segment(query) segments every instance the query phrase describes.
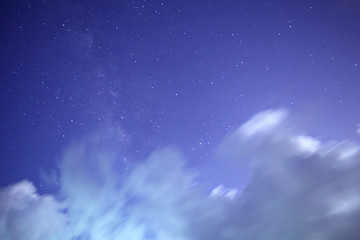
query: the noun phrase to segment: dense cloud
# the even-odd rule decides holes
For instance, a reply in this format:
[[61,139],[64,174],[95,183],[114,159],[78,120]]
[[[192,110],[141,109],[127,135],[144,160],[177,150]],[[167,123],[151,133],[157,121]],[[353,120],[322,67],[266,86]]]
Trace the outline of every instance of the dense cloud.
[[360,221],[360,189],[357,185],[360,181],[360,149],[358,145],[348,141],[324,143],[303,134],[297,129],[285,110],[270,110],[258,114],[224,139],[216,151],[217,155],[227,161],[231,169],[243,168],[250,172],[248,185],[243,189],[231,189],[221,185],[207,195],[199,190],[195,169],[190,169],[181,154],[175,149],[170,148],[156,151],[147,159],[126,168],[119,160],[119,152],[114,148],[101,145],[99,141],[92,139],[73,144],[65,152],[62,160],[60,201],[51,196],[39,196],[32,184],[27,180],[0,190],[0,239],[21,239],[46,240],[53,239],[72,240],[77,239],[100,240],[104,239],[123,240],[236,240],[240,239],[249,240],[271,239],[284,240],[325,240],[340,239],[355,240],[360,239],[360,231],[357,226]]
[[16,240],[31,239],[35,240],[52,239],[59,239],[52,236],[60,236],[65,229],[67,216],[62,211],[64,206],[53,198],[52,196],[41,196],[37,194],[34,186],[28,181],[23,181],[13,185],[12,185],[0,191],[0,239],[8,240]]

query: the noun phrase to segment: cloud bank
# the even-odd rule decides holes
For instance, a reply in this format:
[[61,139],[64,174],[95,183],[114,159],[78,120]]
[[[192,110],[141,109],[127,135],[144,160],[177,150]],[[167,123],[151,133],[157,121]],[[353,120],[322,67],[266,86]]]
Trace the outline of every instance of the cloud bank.
[[245,168],[250,172],[248,185],[243,189],[231,189],[221,185],[215,188],[211,193],[205,194],[201,191],[196,178],[196,169],[191,169],[179,151],[171,148],[156,151],[144,161],[140,161],[132,166],[124,165],[119,158],[120,151],[95,139],[90,139],[76,143],[67,148],[62,159],[61,178],[61,190],[58,196],[45,196],[37,194],[34,186],[28,180],[0,189],[0,239],[9,240],[50,240],[54,239],[71,240],[171,240],[260,240],[264,239],[291,240],[331,240],[340,239],[355,240],[360,239],[360,231],[358,227],[360,220],[360,147],[356,144],[348,141],[323,143],[299,131],[287,112],[281,109],[264,111],[256,115],[223,140],[215,152],[230,165],[230,169]]

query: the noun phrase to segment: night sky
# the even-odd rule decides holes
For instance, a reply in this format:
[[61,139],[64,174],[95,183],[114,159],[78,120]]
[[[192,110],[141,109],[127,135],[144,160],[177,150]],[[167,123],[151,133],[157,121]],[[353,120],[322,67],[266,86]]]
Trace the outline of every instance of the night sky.
[[[360,117],[360,2],[356,0],[281,1],[203,0],[82,1],[56,0],[12,1],[2,0],[0,4],[0,147],[0,238],[8,240],[34,239],[95,240],[109,239],[162,240],[314,239],[360,239],[360,231],[351,224],[360,219],[360,191],[355,187],[360,180],[360,149],[359,145]],[[323,210],[324,203],[312,204],[318,197],[329,202],[339,198],[334,208]],[[58,219],[51,227],[42,225],[41,219]],[[100,195],[93,205],[80,209],[90,201]],[[341,159],[344,168],[330,162]],[[104,209],[114,209],[111,218]],[[277,216],[280,205],[285,215]],[[301,214],[292,206],[301,206]],[[287,231],[279,231],[289,222]],[[269,207],[266,199],[275,200]],[[34,214],[28,209],[39,209]],[[269,214],[276,217],[270,221]],[[111,224],[103,219],[112,219]]]

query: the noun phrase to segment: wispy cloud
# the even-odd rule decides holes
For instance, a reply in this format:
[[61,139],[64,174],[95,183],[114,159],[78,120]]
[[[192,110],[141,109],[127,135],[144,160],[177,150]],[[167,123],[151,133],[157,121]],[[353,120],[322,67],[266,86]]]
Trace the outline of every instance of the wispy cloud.
[[[139,161],[127,167],[119,160],[120,150],[98,140],[89,139],[75,143],[65,150],[62,160],[60,201],[51,196],[40,196],[30,182],[24,181],[0,190],[0,239],[28,239],[39,240],[60,239],[65,240],[82,239],[103,240],[101,239],[130,240],[155,239],[160,240],[183,240],[292,239],[322,239],[326,240],[345,239],[351,240],[360,239],[360,231],[357,226],[360,221],[360,192],[358,185],[360,181],[360,154],[358,145],[349,141],[323,143],[298,131],[285,110],[269,110],[256,115],[224,139],[216,151],[233,169],[246,168],[250,177],[248,185],[240,191],[219,185],[211,193],[203,194],[196,179],[196,169],[189,168],[186,161],[178,150],[171,148],[156,151],[144,161]],[[233,174],[231,169],[228,174]]]

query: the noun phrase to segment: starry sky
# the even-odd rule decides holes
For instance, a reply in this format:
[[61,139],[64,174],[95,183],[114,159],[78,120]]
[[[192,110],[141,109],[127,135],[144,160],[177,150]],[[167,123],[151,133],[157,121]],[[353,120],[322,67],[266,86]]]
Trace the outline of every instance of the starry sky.
[[[267,151],[270,145],[277,149],[279,143],[267,135],[270,130],[281,140],[288,136],[313,136],[296,138],[296,143],[307,143],[304,158],[313,158],[313,154],[321,149],[336,150],[344,141],[353,143],[344,158],[358,154],[354,143],[359,140],[360,106],[360,3],[355,0],[274,1],[212,0],[188,1],[184,0],[86,1],[53,0],[15,1],[2,0],[0,4],[0,104],[1,117],[0,134],[0,185],[4,194],[17,182],[34,189],[39,198],[45,194],[71,199],[73,189],[82,187],[83,180],[68,188],[73,175],[92,175],[84,170],[70,170],[84,167],[92,173],[100,166],[92,164],[92,157],[100,154],[95,149],[104,149],[105,155],[117,164],[112,170],[103,170],[112,176],[114,169],[129,177],[126,182],[132,185],[137,172],[144,168],[157,169],[150,156],[181,156],[187,168],[196,169],[199,192],[211,192],[213,196],[226,196],[232,198],[246,186],[251,186],[252,163],[233,164],[235,158],[253,159],[256,152]],[[134,239],[175,239],[171,234],[179,232],[179,228],[163,235],[151,224],[143,231],[145,235]],[[65,239],[98,239],[96,234],[83,230]],[[151,172],[158,177],[172,171],[172,165],[163,162],[164,169]],[[235,239],[239,236],[263,239],[237,233],[236,237],[219,235],[217,239]],[[191,237],[178,239],[206,239],[197,231]],[[258,180],[254,184],[249,193],[259,191]],[[225,222],[240,222],[244,221],[230,217]],[[103,195],[114,198],[114,189]],[[83,147],[88,157],[76,152]],[[296,239],[290,233],[282,239]],[[179,164],[175,161],[174,165],[175,173]],[[257,127],[258,122],[263,123],[265,127]],[[252,140],[254,132],[260,136]],[[20,235],[11,239],[25,239]],[[277,156],[273,150],[268,156]],[[71,218],[75,222],[82,222],[77,218]],[[98,171],[94,176],[103,177]]]

